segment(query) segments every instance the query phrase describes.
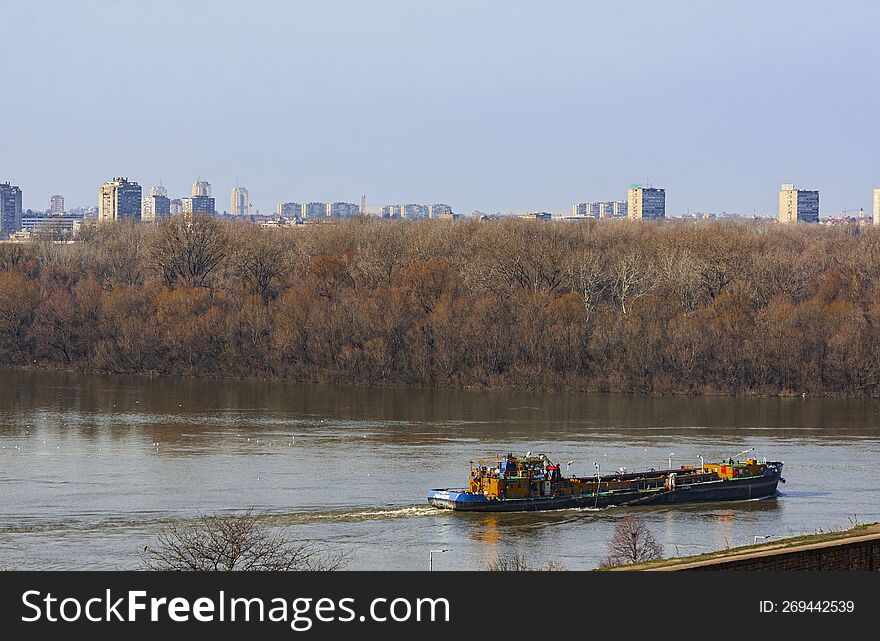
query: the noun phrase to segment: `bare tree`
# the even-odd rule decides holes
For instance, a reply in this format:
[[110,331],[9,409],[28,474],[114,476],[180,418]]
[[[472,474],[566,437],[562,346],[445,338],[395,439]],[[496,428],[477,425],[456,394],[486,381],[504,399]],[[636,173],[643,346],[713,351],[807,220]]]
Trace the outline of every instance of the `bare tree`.
[[600,564],[600,568],[608,568],[654,560],[662,558],[662,549],[650,531],[640,517],[631,514],[626,516],[617,523],[610,543],[608,556]]
[[140,557],[145,569],[161,571],[332,571],[344,568],[346,557],[342,554],[329,552],[322,544],[308,541],[295,541],[288,538],[286,529],[274,532],[254,514],[252,509],[243,514],[236,516],[203,515],[193,524],[172,523],[159,533],[156,547],[146,546]]
[[585,250],[573,256],[569,261],[567,271],[570,287],[582,297],[585,308],[591,312],[595,307],[607,294],[608,286],[605,262],[598,252]]
[[528,563],[524,555],[520,553],[510,553],[506,554],[501,554],[487,564],[488,571],[563,571],[565,568],[561,564],[551,561],[543,566],[533,566]]
[[24,340],[26,331],[30,325],[41,298],[40,288],[36,282],[18,272],[0,272],[0,346],[9,344],[14,351],[21,351],[25,346]]
[[179,283],[189,287],[209,287],[212,274],[226,259],[228,252],[227,226],[207,215],[195,215],[190,221],[179,217],[163,220],[153,232],[149,249],[154,268],[160,275],[167,286],[171,287]]
[[0,271],[7,271],[15,269],[19,269],[30,259],[34,258],[34,253],[30,244],[18,243],[2,243],[0,246]]
[[[99,225],[87,235],[83,237],[84,242],[78,249],[82,258],[95,278],[105,290],[109,291],[115,286],[141,286],[144,280],[144,261],[146,228],[137,221],[123,221],[110,225]],[[57,252],[53,243],[43,243],[53,247],[53,252]]]
[[625,250],[612,261],[609,269],[612,295],[618,303],[623,314],[627,314],[627,302],[637,299],[646,295],[654,289],[655,283],[650,276],[650,269],[647,263],[649,259],[645,253],[636,247],[631,250]]
[[277,231],[264,229],[247,223],[237,224],[234,230],[236,241],[230,254],[230,262],[235,273],[250,290],[260,295],[264,304],[276,296],[280,279],[290,268],[289,255],[285,248],[288,238]]

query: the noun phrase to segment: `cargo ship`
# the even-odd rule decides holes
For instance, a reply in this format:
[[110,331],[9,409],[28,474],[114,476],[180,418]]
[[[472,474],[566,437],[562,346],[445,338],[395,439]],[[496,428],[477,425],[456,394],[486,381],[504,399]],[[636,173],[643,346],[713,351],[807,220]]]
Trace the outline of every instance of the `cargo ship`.
[[710,463],[666,469],[631,472],[621,469],[611,474],[601,475],[597,464],[597,475],[583,477],[562,475],[559,464],[553,463],[545,454],[518,456],[509,454],[472,460],[469,487],[458,489],[433,489],[428,492],[428,503],[438,508],[465,511],[487,512],[530,511],[572,508],[603,508],[611,506],[634,506],[757,499],[776,495],[778,482],[786,482],[782,477],[783,462],[748,458],[743,461],[732,458],[716,463]]

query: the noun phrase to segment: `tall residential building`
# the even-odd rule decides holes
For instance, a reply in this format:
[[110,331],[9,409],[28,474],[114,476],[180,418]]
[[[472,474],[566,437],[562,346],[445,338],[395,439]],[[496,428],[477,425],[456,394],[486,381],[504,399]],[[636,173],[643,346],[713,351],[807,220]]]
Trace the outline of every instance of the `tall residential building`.
[[382,207],[382,217],[387,218],[401,218],[401,205],[386,205]]
[[176,198],[170,201],[170,214],[173,216],[182,214],[182,199]]
[[326,203],[316,202],[310,202],[303,205],[302,210],[302,217],[305,219],[317,219],[326,217],[327,207]]
[[428,217],[429,213],[429,206],[418,204],[403,204],[401,207],[401,217],[409,219],[419,219]]
[[276,207],[276,215],[285,217],[288,216],[292,216],[300,218],[303,217],[303,204],[295,202],[287,202],[285,203],[279,203]]
[[211,185],[206,181],[202,181],[199,179],[194,183],[192,187],[192,191],[191,195],[194,196],[211,197]]
[[880,188],[878,188],[873,190],[873,225],[880,225]]
[[65,212],[64,203],[64,197],[61,195],[52,195],[49,200],[49,214],[61,214]]
[[326,217],[336,219],[347,219],[356,216],[359,210],[358,205],[353,203],[335,202],[326,204]]
[[586,204],[585,213],[586,216],[595,218],[599,218],[600,214],[600,202],[588,202],[583,204]]
[[155,222],[162,218],[171,217],[171,201],[168,197],[166,187],[159,185],[151,188],[148,195],[142,199],[141,217],[142,221],[149,222]]
[[215,200],[211,195],[211,184],[198,178],[192,187],[192,196],[181,198],[181,215],[186,220],[191,220],[194,214],[202,214],[214,216],[215,210]]
[[580,218],[587,217],[600,218],[627,217],[627,205],[626,201],[601,201],[599,202],[586,202],[578,203],[572,206],[572,216]]
[[656,220],[665,218],[665,189],[646,187],[639,185],[635,185],[628,188],[627,213],[630,220]]
[[6,238],[11,234],[18,232],[22,229],[22,193],[20,188],[7,182],[0,184],[0,238]]
[[819,223],[819,191],[798,189],[792,184],[782,184],[779,194],[779,223],[794,223],[798,222]]
[[205,195],[195,195],[181,198],[181,213],[185,219],[190,220],[194,214],[214,215],[215,211],[215,198]]
[[249,214],[249,195],[247,189],[243,187],[237,186],[231,190],[230,211],[231,214],[237,216],[245,216]]
[[604,201],[598,203],[598,218],[610,218],[614,217],[615,205],[617,204],[613,201]]
[[113,222],[128,219],[140,220],[141,216],[142,196],[142,190],[139,184],[122,177],[118,177],[104,184],[99,189],[99,203],[98,218],[99,222]]
[[582,203],[578,203],[572,206],[572,216],[579,217],[588,217],[592,216],[592,203],[588,202],[584,202]]

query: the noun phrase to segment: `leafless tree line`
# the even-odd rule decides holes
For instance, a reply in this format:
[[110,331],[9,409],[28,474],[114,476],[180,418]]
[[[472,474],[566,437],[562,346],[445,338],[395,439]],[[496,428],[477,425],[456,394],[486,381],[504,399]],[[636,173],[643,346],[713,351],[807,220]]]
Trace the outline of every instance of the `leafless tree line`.
[[699,223],[631,224],[627,222],[551,223],[517,220],[498,222],[353,222],[279,230],[198,217],[190,224],[175,218],[155,226],[116,224],[85,229],[77,243],[0,243],[0,364],[75,368],[94,371],[288,378],[295,380],[381,384],[615,390],[669,393],[725,393],[879,395],[880,387],[880,232],[869,228],[784,227],[771,223]]

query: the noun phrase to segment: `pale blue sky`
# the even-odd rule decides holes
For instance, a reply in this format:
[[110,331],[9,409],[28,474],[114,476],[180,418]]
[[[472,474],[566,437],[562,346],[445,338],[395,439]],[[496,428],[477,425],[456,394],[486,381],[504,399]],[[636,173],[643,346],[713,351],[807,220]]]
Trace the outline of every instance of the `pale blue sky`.
[[369,203],[448,202],[459,211],[568,210],[575,201],[624,198],[627,184],[646,180],[666,188],[669,214],[690,210],[774,212],[780,182],[821,189],[823,215],[870,204],[871,189],[880,186],[880,78],[880,3],[868,1],[563,1],[397,0],[284,2],[238,1],[0,1],[0,54],[5,92],[0,108],[0,178],[22,186],[25,208],[46,209],[49,194],[63,193],[69,206],[95,203],[99,183],[124,174],[148,187],[161,179],[174,195],[186,194],[197,175],[212,182],[219,209],[228,209],[229,190],[239,179],[263,213],[282,200],[357,201],[364,192]]

